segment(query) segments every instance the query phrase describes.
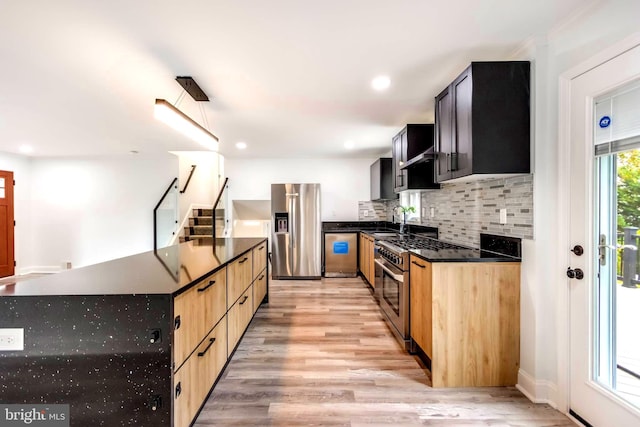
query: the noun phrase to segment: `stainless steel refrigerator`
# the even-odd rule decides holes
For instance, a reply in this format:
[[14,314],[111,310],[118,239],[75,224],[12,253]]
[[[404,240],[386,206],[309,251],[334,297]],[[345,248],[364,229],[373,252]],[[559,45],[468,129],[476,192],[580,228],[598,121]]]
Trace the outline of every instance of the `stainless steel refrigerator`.
[[272,252],[272,279],[321,279],[321,222],[320,199],[320,184],[271,184]]

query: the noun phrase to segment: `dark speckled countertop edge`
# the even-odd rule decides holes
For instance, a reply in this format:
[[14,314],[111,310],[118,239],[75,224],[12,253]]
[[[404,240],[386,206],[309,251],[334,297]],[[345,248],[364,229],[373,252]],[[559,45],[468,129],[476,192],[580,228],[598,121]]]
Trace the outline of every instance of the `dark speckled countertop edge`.
[[521,263],[521,259],[519,258],[487,251],[482,251],[478,249],[470,249],[466,250],[457,250],[460,254],[458,257],[454,256],[446,256],[440,255],[436,252],[431,254],[426,253],[431,251],[420,250],[418,249],[410,250],[411,254],[419,257],[424,260],[432,263],[455,262],[462,262],[466,263],[473,262],[479,262],[483,263],[490,262],[510,262]]
[[0,297],[25,296],[47,296],[65,295],[69,296],[110,295],[175,295],[186,290],[260,244],[268,240],[264,238],[229,238],[216,240],[215,245],[198,245],[191,242],[187,242],[154,251],[150,251],[33,279],[0,286]]

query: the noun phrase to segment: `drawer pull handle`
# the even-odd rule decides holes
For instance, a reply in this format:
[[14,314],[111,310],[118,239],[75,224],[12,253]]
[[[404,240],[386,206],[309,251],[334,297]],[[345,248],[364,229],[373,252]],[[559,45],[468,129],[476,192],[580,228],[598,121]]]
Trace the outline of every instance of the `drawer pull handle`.
[[260,276],[258,280],[260,280],[264,279],[265,275],[264,274]]
[[420,264],[415,261],[412,261],[413,264],[419,267],[424,269],[425,267],[425,266]]
[[247,261],[249,259],[246,257],[240,261],[239,260],[239,264],[241,264]]
[[180,316],[176,316],[174,320],[174,329],[177,330],[180,328],[181,324],[181,320]]
[[249,296],[245,295],[243,300],[240,303],[239,301],[239,305],[242,305],[247,301],[248,297]]
[[205,291],[216,283],[216,281],[215,280],[211,280],[208,285],[203,288],[199,288],[198,291],[199,292],[203,292]]
[[180,395],[182,390],[181,387],[181,382],[178,382],[178,383],[175,388],[175,398],[178,398]]
[[216,339],[217,338],[210,338],[209,343],[205,349],[204,350],[204,351],[198,353],[198,357],[203,357],[214,343],[215,343]]
[[264,245],[260,247],[259,246],[258,250],[263,250],[264,249]]

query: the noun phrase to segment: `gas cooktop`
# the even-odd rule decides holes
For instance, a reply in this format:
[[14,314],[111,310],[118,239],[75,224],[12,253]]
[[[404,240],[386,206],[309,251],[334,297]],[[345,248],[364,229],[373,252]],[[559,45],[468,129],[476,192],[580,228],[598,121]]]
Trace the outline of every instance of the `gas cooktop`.
[[386,240],[386,242],[400,248],[408,250],[413,249],[440,250],[445,249],[468,249],[468,248],[461,246],[437,240],[428,238],[413,238],[409,239],[392,239]]

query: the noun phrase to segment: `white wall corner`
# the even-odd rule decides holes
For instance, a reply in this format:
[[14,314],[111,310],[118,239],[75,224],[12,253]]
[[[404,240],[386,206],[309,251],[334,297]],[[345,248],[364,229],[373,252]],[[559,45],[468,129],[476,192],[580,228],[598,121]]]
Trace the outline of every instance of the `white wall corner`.
[[556,384],[550,381],[544,380],[537,380],[532,376],[526,372],[520,369],[518,373],[518,384],[516,384],[516,388],[520,391],[532,402],[538,404],[547,404],[556,409],[558,408],[557,401],[558,390]]

